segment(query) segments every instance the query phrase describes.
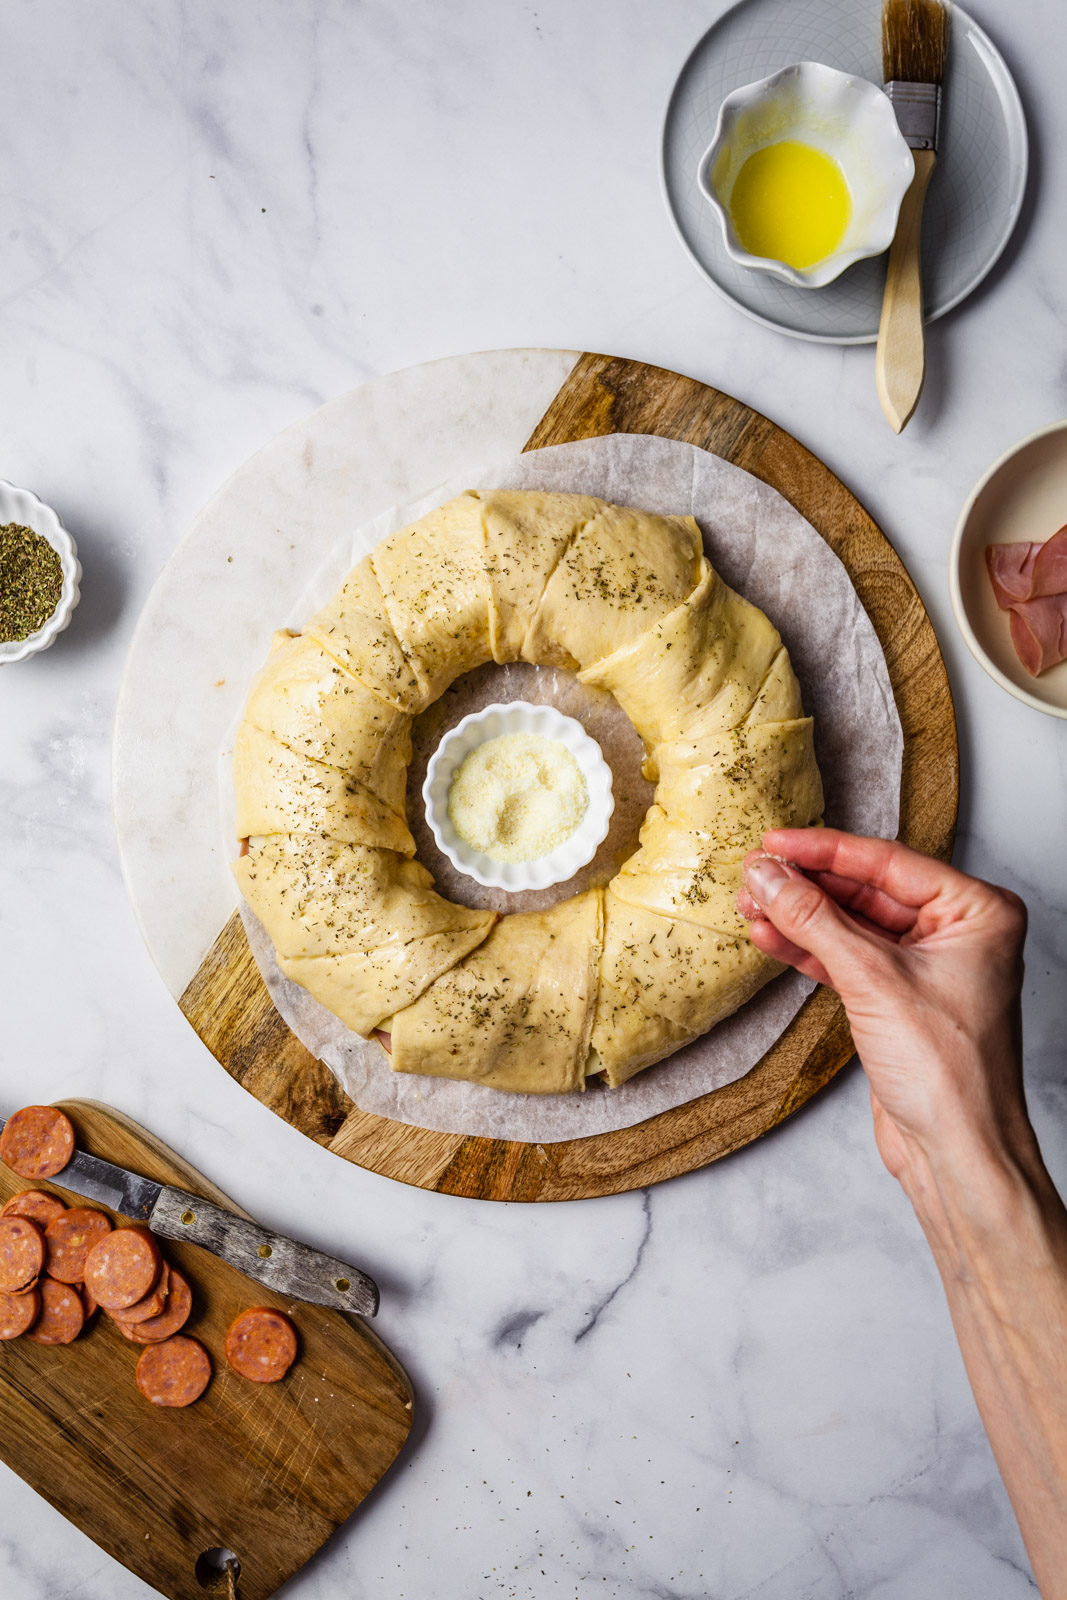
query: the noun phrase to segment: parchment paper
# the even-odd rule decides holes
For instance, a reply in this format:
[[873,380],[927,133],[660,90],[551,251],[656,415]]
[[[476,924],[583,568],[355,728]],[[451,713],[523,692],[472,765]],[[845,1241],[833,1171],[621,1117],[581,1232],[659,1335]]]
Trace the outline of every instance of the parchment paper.
[[[781,632],[802,687],[805,710],[815,718],[815,746],[826,791],[826,822],[860,833],[896,836],[903,739],[881,646],[843,566],[816,531],[782,496],[747,473],[696,447],[645,435],[614,435],[531,452],[394,507],[341,541],[309,583],[284,624],[296,629],[334,592],[351,566],[386,536],[466,488],[542,489],[587,494],[665,514],[694,514],[703,531],[708,558],[729,584],[765,611]],[[489,666],[466,675],[416,721],[407,811],[420,858],[433,874],[440,893],[466,904],[513,912],[551,904],[591,884],[607,882],[633,848],[653,790],[640,774],[641,742],[610,695],[584,688],[572,674],[520,664]],[[584,724],[611,764],[616,807],[610,832],[593,861],[568,883],[519,895],[483,888],[461,874],[436,850],[424,817],[420,790],[427,761],[440,736],[469,712],[491,702],[518,698],[552,703]],[[309,1050],[326,1063],[361,1110],[440,1131],[547,1143],[627,1127],[744,1076],[780,1036],[815,985],[793,972],[781,976],[703,1038],[614,1091],[592,1081],[585,1093],[562,1096],[511,1095],[461,1082],[393,1073],[378,1045],[362,1039],[279,970],[266,932],[242,900],[239,905],[254,956],[279,1013]],[[235,854],[231,762],[233,725],[219,774],[226,855]]]

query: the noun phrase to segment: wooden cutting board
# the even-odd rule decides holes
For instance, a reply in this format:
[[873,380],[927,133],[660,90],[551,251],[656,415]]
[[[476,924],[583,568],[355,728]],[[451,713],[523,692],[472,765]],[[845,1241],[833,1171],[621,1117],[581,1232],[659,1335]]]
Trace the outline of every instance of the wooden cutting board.
[[[266,1600],[309,1559],[359,1504],[397,1456],[411,1427],[413,1398],[408,1377],[378,1338],[357,1318],[279,1297],[194,1245],[165,1242],[164,1255],[187,1275],[194,1292],[194,1310],[185,1330],[202,1341],[212,1360],[213,1378],[201,1399],[183,1411],[158,1408],[143,1400],[133,1376],[142,1347],[127,1342],[101,1311],[69,1347],[43,1347],[22,1338],[0,1344],[0,1455],[10,1467],[100,1546],[170,1600],[203,1600],[205,1589],[196,1574],[197,1560],[212,1550],[231,1550],[239,1559],[238,1600]],[[221,1192],[167,1147],[120,1113],[90,1100],[61,1103],[74,1124],[81,1149],[238,1210]],[[252,1305],[272,1305],[290,1314],[299,1334],[299,1359],[279,1383],[258,1386],[234,1374],[223,1357],[226,1330],[238,1311]],[[0,1203],[25,1187],[50,1189],[68,1204],[91,1204],[51,1183],[29,1184],[0,1164]]]
[[[300,1044],[275,1009],[252,958],[239,916],[235,911],[180,999],[181,1008],[205,1044],[237,1081],[301,1132],[345,1159],[406,1183],[470,1198],[556,1201],[616,1193],[654,1183],[709,1163],[754,1140],[804,1105],[853,1055],[843,1008],[832,991],[818,989],[773,1047],[745,1078],[631,1128],[547,1145],[436,1133],[359,1111],[328,1070]],[[669,371],[624,359],[586,353],[580,357],[525,446],[528,450],[617,432],[653,434],[697,445],[741,467],[779,491],[806,517],[842,560],[883,645],[904,736],[899,838],[914,847],[948,860],[957,818],[959,775],[956,727],[947,675],[932,624],[901,560],[860,503],[823,463],[770,420],[716,389]]]

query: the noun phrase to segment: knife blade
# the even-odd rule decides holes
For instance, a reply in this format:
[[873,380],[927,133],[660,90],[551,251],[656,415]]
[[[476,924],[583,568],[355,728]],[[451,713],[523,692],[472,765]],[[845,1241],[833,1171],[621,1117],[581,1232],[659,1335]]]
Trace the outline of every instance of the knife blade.
[[[344,1262],[260,1226],[209,1201],[172,1186],[161,1184],[77,1148],[69,1163],[49,1180],[146,1225],[160,1237],[199,1245],[277,1293],[359,1315],[375,1316],[379,1303],[378,1287],[368,1275]],[[0,1117],[0,1132],[7,1120]]]

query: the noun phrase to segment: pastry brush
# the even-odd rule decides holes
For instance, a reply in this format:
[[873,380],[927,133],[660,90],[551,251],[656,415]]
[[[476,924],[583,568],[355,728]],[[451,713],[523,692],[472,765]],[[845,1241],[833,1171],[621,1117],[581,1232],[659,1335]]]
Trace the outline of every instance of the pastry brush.
[[877,342],[876,379],[881,406],[895,432],[900,433],[911,417],[921,395],[925,374],[925,359],[921,265],[921,224],[926,191],[937,160],[942,81],[948,45],[948,10],[941,0],[882,0],[882,46],[885,87],[905,139],[913,153],[915,176],[903,199],[890,252]]

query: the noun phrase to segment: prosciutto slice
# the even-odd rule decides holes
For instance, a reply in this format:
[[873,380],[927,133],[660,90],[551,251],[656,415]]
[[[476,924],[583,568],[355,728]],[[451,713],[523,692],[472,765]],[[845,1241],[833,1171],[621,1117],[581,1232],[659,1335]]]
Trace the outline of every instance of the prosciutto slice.
[[1036,557],[1043,547],[1040,542],[1022,542],[990,545],[986,547],[986,562],[998,606],[1002,609],[1010,609],[1014,604],[1031,598]]
[[1015,649],[1024,668],[1034,677],[1067,658],[1067,592],[1018,602],[1010,608],[1010,628]]
[[1033,585],[1030,598],[1058,595],[1067,592],[1067,524],[1038,548],[1033,569]]
[[989,545],[986,549],[987,567],[998,606],[1009,613],[1009,625],[1015,650],[1026,671],[1035,677],[1067,658],[1067,524],[1046,541]]
[[1019,602],[1067,592],[1067,524],[1046,541],[999,544],[986,546],[986,561],[997,602],[1001,609],[1008,609]]

